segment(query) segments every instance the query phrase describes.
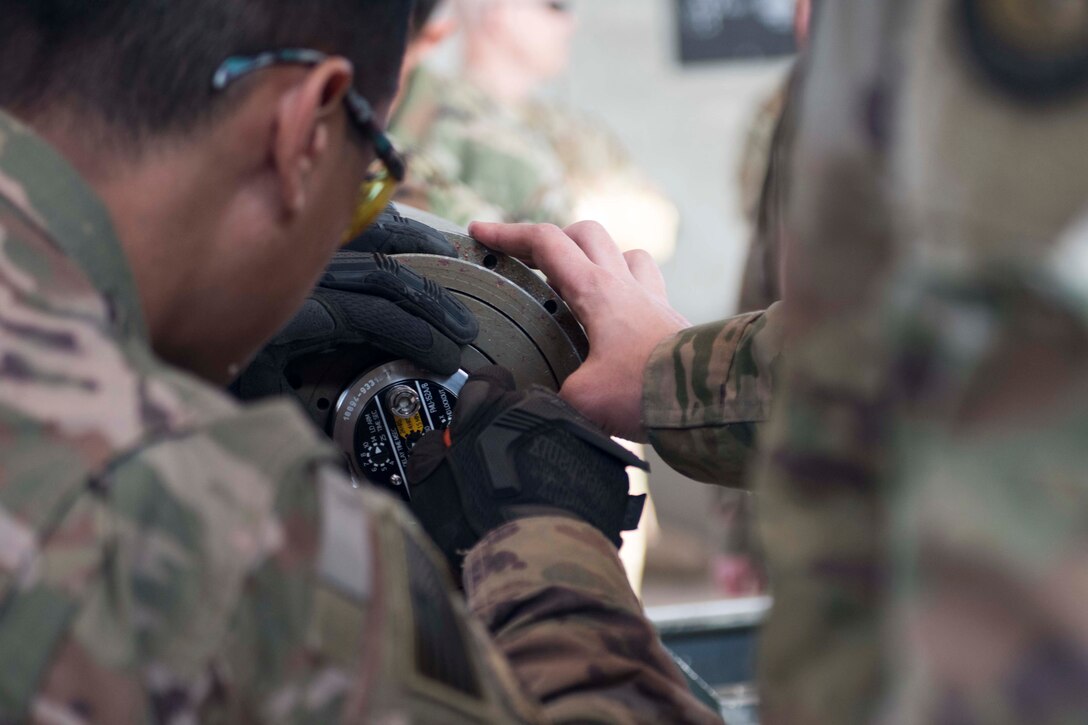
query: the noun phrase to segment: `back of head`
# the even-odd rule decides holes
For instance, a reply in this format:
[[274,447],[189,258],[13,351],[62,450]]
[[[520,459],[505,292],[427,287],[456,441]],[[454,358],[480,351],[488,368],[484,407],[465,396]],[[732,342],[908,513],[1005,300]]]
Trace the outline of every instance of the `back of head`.
[[221,113],[240,92],[214,93],[210,82],[216,69],[228,56],[253,54],[280,48],[312,48],[348,58],[355,65],[357,89],[375,103],[393,96],[404,45],[408,0],[127,0],[0,0],[0,105],[33,122],[60,114],[83,129],[95,129],[108,142],[133,150],[154,137],[188,134]]

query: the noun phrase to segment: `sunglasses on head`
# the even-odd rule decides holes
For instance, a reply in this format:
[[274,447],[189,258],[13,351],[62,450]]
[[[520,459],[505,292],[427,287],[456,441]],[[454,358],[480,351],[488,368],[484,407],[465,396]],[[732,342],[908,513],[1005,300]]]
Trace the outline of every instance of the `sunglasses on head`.
[[[404,161],[378,123],[370,103],[357,91],[349,88],[344,99],[349,120],[357,130],[374,148],[377,157],[360,188],[354,216],[345,237],[345,243],[356,237],[375,221],[391,200],[398,184],[404,180],[406,170]],[[280,64],[316,65],[331,57],[326,53],[310,49],[283,49],[250,56],[232,56],[222,63],[213,76],[212,86],[215,91],[221,91],[237,80],[256,71]]]

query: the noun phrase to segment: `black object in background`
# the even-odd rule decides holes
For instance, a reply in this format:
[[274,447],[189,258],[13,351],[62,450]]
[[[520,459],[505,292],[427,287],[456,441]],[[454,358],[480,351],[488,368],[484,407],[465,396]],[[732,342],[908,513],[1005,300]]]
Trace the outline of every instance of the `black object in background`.
[[794,54],[796,50],[793,24],[795,0],[675,0],[680,60],[685,64],[708,61],[780,57]]

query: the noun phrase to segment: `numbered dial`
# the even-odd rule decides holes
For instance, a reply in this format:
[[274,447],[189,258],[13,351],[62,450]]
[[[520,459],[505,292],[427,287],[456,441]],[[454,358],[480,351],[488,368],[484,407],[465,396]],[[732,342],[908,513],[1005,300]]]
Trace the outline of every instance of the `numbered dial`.
[[468,375],[462,372],[447,378],[438,378],[407,363],[398,361],[372,371],[358,380],[345,392],[338,404],[333,436],[349,457],[352,471],[356,478],[395,491],[406,500],[411,500],[406,471],[412,448],[425,433],[431,430],[443,430],[449,426],[458,395]]

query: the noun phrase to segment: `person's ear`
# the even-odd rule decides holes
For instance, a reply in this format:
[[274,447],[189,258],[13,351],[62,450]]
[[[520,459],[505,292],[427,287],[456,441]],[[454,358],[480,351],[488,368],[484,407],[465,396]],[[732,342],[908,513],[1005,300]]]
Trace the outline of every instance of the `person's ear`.
[[329,157],[336,139],[333,135],[334,129],[343,129],[347,120],[344,115],[343,100],[353,81],[353,70],[350,62],[342,58],[330,58],[309,71],[303,81],[287,90],[281,98],[277,114],[274,136],[273,159],[279,183],[283,208],[292,215],[301,211],[307,203],[307,193],[314,171],[324,159]]

